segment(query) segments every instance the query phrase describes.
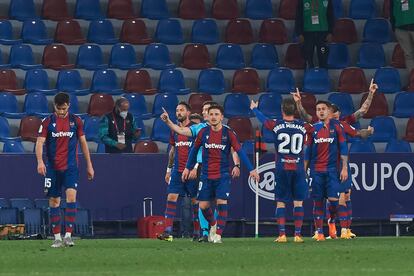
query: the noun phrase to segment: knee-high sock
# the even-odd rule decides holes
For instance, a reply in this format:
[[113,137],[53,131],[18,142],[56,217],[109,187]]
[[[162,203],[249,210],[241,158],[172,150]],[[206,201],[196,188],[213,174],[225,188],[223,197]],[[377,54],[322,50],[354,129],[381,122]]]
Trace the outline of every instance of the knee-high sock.
[[217,233],[218,235],[222,235],[223,232],[226,224],[226,222],[228,215],[228,205],[226,204],[218,204],[217,207],[218,211],[217,222]]
[[[209,223],[204,216],[202,211],[200,207],[199,209],[198,214],[199,217],[200,227],[202,231],[202,235],[207,236],[209,232]],[[217,210],[215,210],[214,214],[214,218],[217,218]]]
[[61,232],[61,218],[60,209],[58,206],[57,208],[51,207],[50,210],[50,222],[53,234],[60,234]]
[[351,200],[347,201],[346,202],[347,215],[348,219],[347,228],[350,228],[352,221],[352,205]]
[[73,228],[75,221],[77,209],[77,205],[76,202],[69,202],[66,204],[65,213],[65,232],[67,233],[71,233],[73,232]]
[[338,205],[338,201],[329,201],[329,207],[330,217],[330,221],[331,223],[335,223],[337,217]]
[[213,226],[217,223],[212,210],[209,206],[208,208],[204,209],[202,209],[202,213],[204,217],[207,221],[209,224],[209,226]]
[[348,217],[346,208],[348,208],[344,205],[339,205],[338,210],[338,214],[341,228],[349,228],[347,227],[348,223]]
[[314,200],[314,206],[313,211],[314,221],[316,229],[319,234],[323,234],[323,213],[324,215],[323,209],[324,207],[323,200]]
[[285,228],[286,220],[286,216],[285,212],[286,208],[284,207],[277,207],[276,210],[276,215],[279,231],[279,236],[287,234],[286,233]]
[[198,215],[199,209],[199,205],[197,202],[196,204],[192,204],[193,218],[193,234],[197,236],[201,235],[200,234],[200,228],[199,213]]
[[304,210],[303,206],[301,207],[294,207],[294,214],[293,212],[294,217],[295,233],[295,235],[301,235],[301,231],[303,223],[304,214]]
[[165,222],[166,226],[165,231],[171,234],[173,226],[173,221],[176,215],[177,203],[178,202],[172,201],[167,201],[167,203],[165,213]]

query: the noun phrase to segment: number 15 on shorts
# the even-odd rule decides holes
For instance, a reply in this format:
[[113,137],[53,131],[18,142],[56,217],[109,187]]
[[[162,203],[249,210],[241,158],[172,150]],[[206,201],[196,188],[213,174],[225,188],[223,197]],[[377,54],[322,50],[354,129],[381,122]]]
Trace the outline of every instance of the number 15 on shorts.
[[46,193],[50,187],[51,189],[52,179],[50,178],[45,178],[44,181],[44,189]]

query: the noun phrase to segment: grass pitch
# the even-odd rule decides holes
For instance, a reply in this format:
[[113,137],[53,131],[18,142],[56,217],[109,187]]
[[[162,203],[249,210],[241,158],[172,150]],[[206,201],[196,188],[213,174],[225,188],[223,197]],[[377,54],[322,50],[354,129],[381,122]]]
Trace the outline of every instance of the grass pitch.
[[201,244],[182,239],[176,239],[171,243],[165,241],[136,239],[86,240],[78,240],[75,247],[54,249],[50,248],[51,241],[0,241],[0,275],[7,275],[195,275],[205,275],[209,274],[220,275],[338,275],[414,275],[414,237],[390,238],[358,238],[354,240],[332,240],[319,243],[306,239],[304,244],[295,244],[291,242],[284,244],[275,244],[271,238],[261,238],[257,240],[249,238],[239,239],[223,238],[224,244]]

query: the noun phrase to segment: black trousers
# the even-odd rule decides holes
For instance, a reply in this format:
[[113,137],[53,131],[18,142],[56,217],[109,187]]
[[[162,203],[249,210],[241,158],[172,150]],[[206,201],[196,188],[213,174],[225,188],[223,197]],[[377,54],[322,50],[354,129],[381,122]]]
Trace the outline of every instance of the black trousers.
[[328,50],[326,40],[327,32],[304,32],[303,36],[304,36],[303,50],[304,58],[305,59],[307,68],[311,68],[315,67],[313,60],[315,47],[317,52],[318,57],[319,67],[323,68],[327,68]]

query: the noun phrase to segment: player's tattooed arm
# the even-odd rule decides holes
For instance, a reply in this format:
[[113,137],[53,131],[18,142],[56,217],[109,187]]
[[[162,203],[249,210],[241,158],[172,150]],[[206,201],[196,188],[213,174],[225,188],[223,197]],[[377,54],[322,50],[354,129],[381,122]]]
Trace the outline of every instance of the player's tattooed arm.
[[298,88],[296,88],[296,92],[291,92],[291,96],[292,95],[299,113],[300,117],[307,122],[310,123],[312,122],[312,116],[306,112],[306,111],[301,102],[301,97],[300,92]]
[[171,147],[169,153],[168,163],[166,172],[165,179],[166,183],[169,183],[169,181],[171,174],[171,170],[173,166],[174,161],[175,149],[174,147]]
[[36,143],[35,150],[37,162],[37,170],[38,174],[43,175],[41,176],[46,176],[46,167],[43,160],[43,146],[45,142],[46,138],[42,137],[38,137]]
[[169,117],[168,113],[163,107],[163,112],[160,116],[161,120],[165,122],[170,129],[179,134],[182,135],[189,137],[193,136],[192,135],[190,128],[186,127],[181,127],[176,124],[173,123]]
[[362,129],[358,131],[358,135],[362,138],[365,139],[372,135],[374,132],[374,128],[370,126],[366,129]]
[[366,99],[359,110],[357,110],[354,114],[355,119],[358,120],[364,116],[368,111],[370,107],[374,96],[378,88],[378,85],[373,82],[373,79],[371,79],[369,90],[369,93]]

